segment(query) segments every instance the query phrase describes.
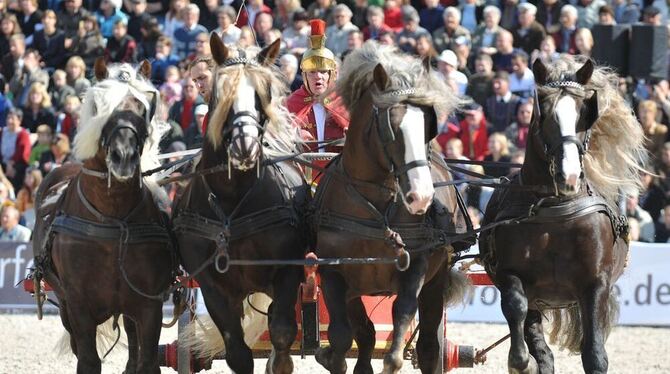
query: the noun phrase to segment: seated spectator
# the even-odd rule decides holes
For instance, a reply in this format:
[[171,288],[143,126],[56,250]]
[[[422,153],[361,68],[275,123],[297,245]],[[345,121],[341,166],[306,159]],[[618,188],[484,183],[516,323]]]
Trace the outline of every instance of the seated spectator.
[[303,82],[301,74],[297,74],[298,70],[298,61],[297,57],[291,54],[284,54],[279,60],[280,70],[284,77],[285,81],[289,86],[290,91],[292,92],[300,88]]
[[69,50],[75,46],[75,38],[77,37],[80,27],[80,23],[88,16],[93,16],[90,12],[82,7],[82,0],[71,0],[67,1],[64,1],[64,8],[57,12],[58,26],[65,34],[65,48]]
[[108,40],[105,50],[105,59],[107,62],[118,63],[134,63],[137,61],[138,47],[134,38],[127,34],[127,26],[123,20],[118,20],[115,24],[113,29],[114,37]]
[[203,100],[199,95],[196,83],[189,79],[185,79],[182,83],[183,90],[182,99],[173,104],[168,113],[168,120],[178,123],[184,132],[195,123],[195,118],[194,111],[197,106],[201,104],[205,104]]
[[561,25],[558,31],[552,34],[558,52],[563,53],[575,54],[577,51],[575,43],[575,33],[577,29],[578,12],[574,6],[568,4],[563,6],[561,9],[560,23]]
[[164,83],[160,86],[159,91],[165,102],[167,107],[171,107],[177,101],[181,100],[182,92],[181,79],[179,69],[175,66],[168,66],[165,73]]
[[54,106],[55,110],[59,111],[63,108],[65,100],[68,96],[72,95],[76,95],[75,89],[67,84],[67,76],[64,70],[58,69],[53,72],[52,79],[53,83],[49,89],[49,95],[52,99],[52,103]]
[[655,230],[654,223],[649,213],[640,207],[638,197],[637,195],[628,195],[626,201],[626,215],[629,219],[634,218],[639,224],[639,241],[648,242],[654,242]]
[[426,58],[430,58],[431,66],[436,69],[437,65],[437,59],[438,55],[433,45],[431,38],[427,35],[422,35],[417,38],[416,45],[416,55],[422,59]]
[[670,202],[664,206],[663,211],[660,222],[656,222],[655,235],[655,243],[666,243],[670,242]]
[[42,29],[42,11],[38,8],[38,4],[37,0],[20,0],[19,3],[20,12],[17,16],[21,30],[26,38],[26,45],[31,46],[33,42],[34,33],[37,31]]
[[550,35],[545,37],[540,46],[540,50],[534,51],[531,57],[531,62],[539,58],[545,65],[550,65],[560,57],[560,54],[556,51],[556,47],[554,38]]
[[74,40],[72,48],[76,57],[80,57],[88,71],[93,72],[93,67],[96,59],[104,55],[106,42],[99,30],[97,20],[92,16],[85,16],[77,36]]
[[498,34],[496,41],[496,46],[497,52],[492,56],[494,72],[505,71],[509,73],[513,72],[512,65],[512,57],[521,50],[513,47],[513,36],[508,30],[501,30]]
[[548,34],[552,34],[558,31],[560,27],[560,22],[559,22],[561,10],[563,6],[567,3],[562,0],[542,0],[537,3],[538,10],[537,15],[537,19],[539,23],[543,26]]
[[31,152],[30,136],[27,130],[21,127],[21,123],[23,116],[23,112],[17,108],[13,108],[8,111],[6,120],[7,124],[0,132],[0,161],[6,176],[10,180],[16,192],[21,187]]
[[180,61],[178,57],[172,53],[172,43],[171,39],[165,36],[158,37],[156,44],[156,52],[154,58],[151,59],[152,73],[151,80],[154,85],[158,86],[162,85],[165,80],[167,70],[171,66],[178,66]]
[[528,66],[528,57],[524,51],[520,51],[515,53],[512,59],[512,68],[513,72],[510,76],[510,91],[514,94],[522,98],[526,98],[531,97],[535,89],[534,75],[532,71]]
[[320,19],[326,21],[327,24],[330,25],[334,23],[333,14],[336,4],[336,0],[317,0],[308,5],[306,10],[307,12],[308,19]]
[[309,46],[310,27],[308,23],[309,18],[306,11],[295,11],[293,15],[291,26],[285,28],[281,34],[281,39],[285,44],[288,52],[297,56],[301,56]]
[[330,49],[336,56],[341,57],[344,52],[348,49],[348,41],[350,32],[360,30],[351,22],[352,12],[346,4],[339,4],[335,6],[333,16],[334,14],[334,24],[327,27],[326,30],[326,48]]
[[461,20],[460,24],[465,28],[471,33],[474,32],[477,27],[481,22],[483,18],[483,7],[479,1],[475,0],[464,0],[460,6],[461,16]]
[[10,51],[10,39],[13,35],[17,34],[21,34],[21,29],[19,25],[15,14],[11,13],[5,13],[0,20],[0,58],[6,56]]
[[271,13],[265,13],[257,15],[255,23],[253,29],[255,33],[256,37],[256,44],[262,48],[266,46],[267,33],[273,29],[273,19]]
[[65,100],[63,110],[58,117],[57,132],[66,135],[70,139],[74,139],[78,125],[79,113],[81,105],[80,99],[74,95],[69,95]]
[[489,132],[505,132],[507,128],[514,120],[517,110],[518,105],[520,102],[520,98],[512,93],[509,89],[509,74],[504,71],[499,71],[494,76],[492,84],[494,95],[490,97],[486,100],[485,111],[486,117],[490,122]]
[[24,38],[23,34],[14,34],[9,38],[10,52],[3,56],[1,63],[2,74],[5,78],[7,82],[12,82],[14,75],[18,73],[21,74],[23,69],[22,60],[26,51]]
[[35,195],[43,179],[43,175],[39,169],[30,167],[27,171],[25,176],[23,185],[17,194],[16,203],[16,207],[23,218],[26,227],[33,229],[35,222]]
[[369,24],[367,14],[368,16],[368,7],[372,4],[368,4],[368,0],[354,0],[354,6],[352,9],[353,16],[352,17],[352,23],[357,26],[359,30],[363,30]]
[[74,88],[77,96],[82,97],[86,91],[91,85],[90,81],[86,77],[86,66],[82,57],[78,56],[71,56],[66,64],[67,84]]
[[53,138],[49,152],[44,152],[39,162],[39,170],[45,175],[51,171],[74,160],[73,156],[71,154],[69,138],[64,134],[58,134]]
[[653,5],[649,5],[643,9],[642,16],[642,23],[653,26],[661,26],[663,23],[662,19],[662,15],[660,9]]
[[474,70],[474,56],[470,54],[471,50],[470,44],[470,40],[462,36],[455,38],[454,43],[454,51],[457,57],[458,65],[457,69],[464,74],[469,78]]
[[460,26],[461,14],[457,7],[447,7],[443,14],[443,26],[433,32],[433,43],[438,53],[440,53],[446,49],[453,49],[453,40],[459,36],[463,36],[470,40],[470,32],[462,26]]
[[[13,206],[14,204],[13,198],[10,195],[10,187],[13,195],[13,188],[9,182],[8,183],[10,184],[8,185],[4,183],[0,183],[0,209],[6,206]],[[4,179],[4,174],[3,177]]]
[[512,31],[514,43],[513,42],[514,47],[519,48],[526,52],[529,56],[532,52],[539,49],[541,44],[546,35],[546,33],[543,27],[536,19],[537,8],[533,4],[527,3],[519,4],[518,27]]
[[458,95],[464,95],[468,84],[468,80],[466,76],[458,70],[458,62],[456,54],[451,50],[445,50],[438,56],[438,70],[444,75],[445,79],[453,79],[458,87]]
[[594,45],[594,42],[592,34],[590,30],[586,28],[581,28],[576,31],[575,36],[575,45],[577,50],[577,54],[588,57],[591,57],[591,53]]
[[6,89],[7,85],[3,75],[0,73],[0,128],[5,127],[6,123],[6,117],[8,110],[12,108],[13,106],[11,99],[6,96]]
[[[460,138],[451,138],[447,140],[444,146],[444,152],[446,159],[451,160],[463,160],[468,161],[469,159],[463,155],[463,143]],[[453,170],[452,173],[454,180],[463,180],[467,179],[467,175],[456,170]],[[455,164],[456,166],[461,168],[468,169],[469,165],[463,164]],[[459,126],[455,125],[457,128]]]
[[56,13],[52,10],[46,10],[43,14],[42,19],[43,29],[36,31],[34,35],[33,46],[41,55],[48,72],[52,72],[56,69],[64,67],[67,55],[64,45],[65,36],[64,32],[56,27],[57,22]]
[[21,242],[29,242],[31,238],[32,233],[30,229],[24,226],[19,224],[20,214],[16,207],[12,206],[4,206],[0,213],[0,241]]
[[440,4],[439,0],[424,0],[425,7],[419,10],[420,22],[420,26],[432,33],[443,25],[442,16],[443,18],[444,7]]
[[51,102],[51,98],[48,93],[45,85],[39,82],[35,82],[30,87],[28,94],[28,99],[23,110],[23,114],[22,127],[32,133],[36,132],[37,128],[40,124],[46,124],[54,131],[56,127],[56,116]]
[[241,27],[241,30],[240,37],[237,44],[241,48],[246,48],[255,45],[256,41],[252,31],[250,27],[244,26],[245,27]]
[[40,83],[45,87],[47,87],[49,83],[49,77],[47,72],[40,68],[40,62],[41,60],[38,52],[33,49],[27,49],[23,57],[23,68],[15,73],[13,79],[9,82],[10,90],[14,96],[14,104],[20,107],[27,105],[28,95],[31,88],[34,83]]
[[167,38],[172,39],[174,35],[174,31],[178,28],[183,27],[182,13],[188,2],[187,0],[170,0],[167,12],[165,15],[163,26],[163,33]]
[[626,0],[617,7],[616,18],[617,23],[622,24],[632,24],[636,23],[640,20],[641,16],[641,9],[639,4],[633,0]]
[[240,10],[236,25],[241,29],[244,27],[252,28],[256,21],[256,17],[260,14],[265,13],[272,14],[272,9],[268,6],[264,4],[263,0],[248,0],[245,7]]
[[33,166],[38,166],[42,153],[50,151],[50,147],[53,137],[53,130],[47,124],[43,124],[38,126],[36,131],[37,135],[37,140],[32,146],[28,164],[32,167]]
[[147,0],[130,0],[130,7],[126,7],[129,11],[129,17],[126,24],[127,28],[127,34],[129,35],[138,43],[142,41],[142,35],[141,30],[142,24],[152,16],[147,12]]
[[593,27],[598,21],[598,10],[607,3],[603,0],[578,0],[576,5],[578,13],[578,20],[577,27],[589,29]]
[[381,45],[385,45],[395,47],[396,45],[395,36],[394,32],[390,31],[382,31],[377,38],[377,40]]
[[199,23],[207,29],[211,31],[218,27],[217,18],[217,8],[223,2],[220,0],[204,0],[198,3],[201,13],[200,12]]
[[128,15],[121,11],[122,1],[120,0],[101,0],[99,10],[96,14],[101,33],[104,38],[109,39],[113,37],[113,30],[115,23],[119,20],[124,20],[127,25],[128,19]]
[[475,102],[482,106],[486,104],[486,99],[493,94],[492,82],[494,74],[492,70],[493,64],[491,57],[485,54],[480,54],[475,60],[475,73],[468,80],[468,86],[466,89],[466,94],[471,97],[472,97]]
[[506,30],[510,31],[516,29],[518,26],[518,10],[519,0],[501,0],[501,17],[500,26]]
[[203,103],[197,105],[193,111],[194,121],[184,132],[184,142],[187,148],[188,149],[192,149],[202,147],[203,139],[203,129],[204,119],[208,112],[208,106]]
[[598,25],[609,26],[618,24],[615,18],[615,13],[612,7],[608,5],[604,5],[599,8],[598,13]]
[[645,100],[640,103],[638,107],[638,116],[646,137],[645,142],[645,146],[649,153],[651,161],[656,167],[660,166],[660,161],[659,157],[662,152],[664,142],[665,143],[668,136],[668,130],[666,126],[661,124],[656,121],[658,108],[656,102],[649,100]]
[[[364,37],[362,31],[352,31],[348,33],[347,43],[348,47],[346,51],[342,53],[341,57],[343,61],[347,55],[353,51],[362,47],[364,42]],[[432,43],[431,44],[432,47]]]
[[[509,153],[508,138],[502,133],[497,132],[490,135],[488,139],[488,148],[489,154],[484,157],[484,161],[501,162],[505,163],[512,161]],[[510,174],[510,168],[505,166],[484,165],[483,168],[484,174],[495,177],[501,177]]]
[[181,59],[185,59],[191,54],[195,52],[196,44],[196,37],[202,33],[208,33],[207,29],[198,23],[200,11],[197,5],[193,4],[186,5],[184,12],[184,26],[175,30],[174,37],[174,53]]
[[419,26],[419,16],[417,11],[411,7],[405,7],[403,10],[403,18],[404,26],[396,36],[397,46],[404,52],[411,54],[416,54],[416,41],[419,36],[424,36],[430,37],[430,33],[425,29]]
[[372,39],[377,40],[382,33],[387,32],[394,32],[391,28],[385,24],[384,16],[384,12],[380,7],[376,6],[370,6],[367,10],[367,15],[368,25],[362,30],[363,32],[364,40]]
[[156,45],[158,40],[162,35],[159,24],[156,18],[150,17],[145,20],[141,27],[142,41],[137,44],[137,61],[149,60],[155,56],[156,52]]
[[516,116],[516,121],[511,124],[505,131],[506,138],[510,141],[512,146],[516,149],[520,149],[522,150],[526,148],[534,107],[533,100],[527,100],[520,103],[517,109]]
[[478,26],[474,31],[472,35],[472,44],[473,48],[476,53],[482,53],[492,55],[497,52],[495,44],[498,34],[502,29],[499,25],[501,13],[498,7],[491,5],[484,7],[483,14],[483,23]]
[[475,103],[466,107],[464,119],[460,123],[458,137],[463,142],[463,155],[473,160],[483,160],[487,152],[488,141],[487,122],[482,107]]
[[232,45],[236,44],[240,37],[241,29],[234,24],[237,14],[234,8],[228,5],[225,5],[218,8],[216,13],[217,15],[217,21],[218,27],[214,30],[226,45]]

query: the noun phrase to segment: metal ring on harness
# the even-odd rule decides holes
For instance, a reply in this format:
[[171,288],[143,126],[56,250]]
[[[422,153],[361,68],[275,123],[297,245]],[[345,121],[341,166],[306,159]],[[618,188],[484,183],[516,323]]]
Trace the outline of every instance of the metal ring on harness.
[[409,268],[411,261],[410,255],[408,251],[404,249],[400,249],[395,261],[395,266],[397,270],[403,272],[407,270]]
[[[223,273],[227,272],[230,266],[230,257],[226,250],[225,252],[218,253],[215,258],[214,260],[214,264],[216,269],[218,273]],[[224,266],[220,266],[220,260],[223,256],[224,260]]]

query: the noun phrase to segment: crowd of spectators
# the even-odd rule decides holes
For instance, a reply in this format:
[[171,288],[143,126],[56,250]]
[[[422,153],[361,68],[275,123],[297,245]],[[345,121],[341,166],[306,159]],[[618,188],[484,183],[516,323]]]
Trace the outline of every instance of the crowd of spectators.
[[[533,109],[534,76],[530,67],[537,58],[550,65],[561,53],[591,55],[594,45],[592,26],[639,23],[661,26],[667,25],[668,3],[661,0],[419,0],[245,0],[209,0],[15,0],[0,0],[0,194],[0,205],[12,208],[3,210],[0,239],[23,237],[14,223],[14,216],[29,228],[34,223],[33,199],[43,175],[70,159],[70,143],[76,134],[81,96],[94,82],[92,64],[102,55],[109,63],[151,61],[152,78],[168,109],[161,115],[172,124],[169,138],[162,143],[164,151],[199,147],[202,141],[202,122],[208,110],[196,83],[188,75],[189,63],[208,57],[210,32],[218,34],[226,44],[263,46],[281,37],[282,54],[277,63],[292,91],[303,84],[298,62],[309,45],[309,19],[318,18],[327,21],[326,46],[341,60],[369,39],[395,46],[407,54],[432,58],[431,62],[453,89],[472,102],[461,112],[440,119],[440,133],[436,141],[447,158],[522,162]],[[636,240],[666,242],[670,237],[670,136],[666,127],[670,124],[670,86],[667,81],[621,77],[619,89],[635,111],[646,134],[651,161],[643,167],[653,173],[642,175],[646,188],[640,196],[628,196],[625,206]],[[472,212],[483,212],[489,191],[469,187],[465,192]],[[507,168],[473,168],[490,176],[502,176],[511,171]]]

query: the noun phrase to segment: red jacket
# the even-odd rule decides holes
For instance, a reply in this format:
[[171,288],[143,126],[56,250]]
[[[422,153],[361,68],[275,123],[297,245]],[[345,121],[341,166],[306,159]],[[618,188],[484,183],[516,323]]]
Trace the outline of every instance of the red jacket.
[[[11,160],[16,164],[22,164],[27,165],[30,157],[31,149],[30,137],[28,131],[25,129],[21,129],[17,136],[14,154],[12,155]],[[7,129],[5,126],[0,133],[0,142],[1,144],[2,136]],[[0,149],[0,159],[4,158]]]
[[[236,25],[237,27],[241,28],[244,26],[248,26],[252,28],[256,25],[250,25],[248,24],[249,20],[249,18],[246,7],[244,7],[241,11],[238,19]],[[273,13],[271,8],[264,4],[263,4],[260,11],[257,14],[257,15],[261,13],[267,13],[272,15]]]
[[453,124],[448,125],[449,131],[438,136],[437,139],[438,143],[446,150],[446,144],[450,139],[455,138],[460,139],[463,145],[463,156],[464,156],[472,160],[477,160],[482,161],[488,152],[488,142],[487,127],[485,118],[482,118],[478,128],[474,132],[471,137],[469,126],[466,120],[462,120],[458,126]]

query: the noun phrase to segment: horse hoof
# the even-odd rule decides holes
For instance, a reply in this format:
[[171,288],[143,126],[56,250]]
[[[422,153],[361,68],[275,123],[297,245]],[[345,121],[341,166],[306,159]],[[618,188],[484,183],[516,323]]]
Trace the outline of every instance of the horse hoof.
[[353,371],[354,374],[373,374],[374,372],[372,367],[370,363],[368,362],[364,364],[356,364]]
[[328,348],[318,348],[315,354],[315,358],[318,363],[323,366],[326,370],[330,371],[330,358],[332,355],[332,351],[330,347],[326,347]]
[[529,360],[527,365],[525,369],[521,370],[511,367],[508,368],[510,374],[538,374],[539,372],[539,368],[536,361],[533,356],[529,355]]

